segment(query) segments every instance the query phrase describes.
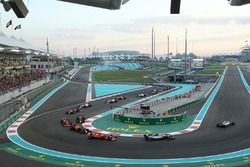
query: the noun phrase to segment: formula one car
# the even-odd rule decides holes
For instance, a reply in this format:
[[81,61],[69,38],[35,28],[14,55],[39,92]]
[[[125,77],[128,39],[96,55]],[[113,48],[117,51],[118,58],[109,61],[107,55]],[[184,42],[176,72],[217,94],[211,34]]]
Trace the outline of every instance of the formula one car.
[[117,100],[125,100],[127,98],[124,96],[120,96],[118,97],[114,98]]
[[167,141],[175,140],[175,137],[171,135],[167,134],[161,134],[163,135],[155,134],[146,134],[145,133],[144,138],[146,141],[161,140],[169,140]]
[[138,97],[145,97],[147,96],[143,93],[142,93],[138,95],[136,96]]
[[79,108],[81,109],[84,108],[88,108],[93,106],[89,103],[84,103],[86,104],[82,104]]
[[82,134],[88,134],[92,132],[88,129],[84,128],[82,130]]
[[77,124],[81,124],[85,122],[85,117],[82,115],[78,115],[76,118],[76,122]]
[[159,94],[158,93],[158,91],[159,90],[155,89],[151,91],[151,95]]
[[64,118],[61,120],[61,124],[65,127],[71,127],[72,125],[72,124],[69,119]]
[[70,129],[70,130],[75,131],[81,133],[82,129],[81,128],[81,124],[73,124]]
[[111,104],[116,103],[119,101],[115,99],[112,99],[105,102]]
[[223,123],[219,123],[218,122],[217,127],[222,128],[227,128],[231,126],[235,125],[235,123],[230,121],[224,120],[226,121],[221,122]]
[[98,133],[89,133],[88,139],[94,139],[103,140],[114,141],[118,138],[114,137],[116,136],[104,134]]
[[66,115],[72,115],[80,111],[78,108],[74,108],[66,112]]

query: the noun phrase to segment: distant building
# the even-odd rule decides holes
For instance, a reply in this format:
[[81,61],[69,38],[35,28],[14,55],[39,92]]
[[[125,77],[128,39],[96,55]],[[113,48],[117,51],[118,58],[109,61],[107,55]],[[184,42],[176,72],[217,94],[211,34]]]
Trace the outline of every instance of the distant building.
[[241,56],[240,61],[245,62],[250,62],[250,45],[248,44],[244,46],[241,48]]
[[150,61],[151,59],[151,55],[147,54],[143,54],[137,51],[128,51],[124,50],[126,51],[113,51],[100,53],[94,52],[92,53],[91,58],[97,58],[102,59],[106,61],[128,61],[132,60],[137,61]]
[[30,63],[31,69],[36,70],[48,72],[48,69],[50,73],[57,73],[64,69],[64,67],[63,60],[59,58],[56,56],[39,55],[39,56],[32,55],[30,59]]

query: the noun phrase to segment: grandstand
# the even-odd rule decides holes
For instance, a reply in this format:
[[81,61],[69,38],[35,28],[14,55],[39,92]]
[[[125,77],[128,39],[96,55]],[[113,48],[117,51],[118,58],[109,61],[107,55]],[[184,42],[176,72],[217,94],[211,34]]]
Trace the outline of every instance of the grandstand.
[[[29,45],[28,43],[23,40],[19,40],[14,37],[8,37],[2,33],[0,33],[0,104],[1,104],[21,95],[31,90],[39,87],[50,81],[46,73],[49,66],[49,68],[51,73],[56,73],[63,69],[62,63],[58,57],[50,55],[41,51],[36,50]],[[46,66],[42,64],[46,61]],[[47,60],[50,56],[50,61]]]

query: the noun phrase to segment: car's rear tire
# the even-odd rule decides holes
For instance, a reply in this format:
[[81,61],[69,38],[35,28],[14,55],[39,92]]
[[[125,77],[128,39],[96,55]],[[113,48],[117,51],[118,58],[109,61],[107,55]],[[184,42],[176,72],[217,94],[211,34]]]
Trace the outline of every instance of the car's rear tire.
[[219,123],[218,122],[217,127],[222,127],[222,125],[223,124]]

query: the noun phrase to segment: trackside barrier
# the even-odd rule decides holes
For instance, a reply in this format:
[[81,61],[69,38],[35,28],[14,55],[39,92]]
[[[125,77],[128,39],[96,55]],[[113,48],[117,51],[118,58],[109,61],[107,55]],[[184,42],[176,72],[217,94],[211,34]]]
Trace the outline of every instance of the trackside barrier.
[[[5,121],[1,122],[0,127],[0,135],[5,132],[6,129],[19,118],[26,112],[26,108],[25,107],[21,107],[18,111],[13,114],[7,119]],[[62,81],[51,88],[35,97],[30,100],[30,105],[33,105],[37,101],[43,96],[44,96],[50,92],[64,83],[66,81]]]
[[[119,121],[125,123],[131,124],[148,125],[160,125],[173,124],[181,122],[185,120],[187,116],[187,112],[185,112],[179,115],[175,116],[170,116],[163,118],[140,118],[130,117],[122,115],[118,112],[114,114],[113,115],[113,119],[117,121]],[[189,107],[195,104],[202,102],[204,98],[200,98],[200,99],[190,102],[169,110],[169,114],[172,114],[178,110],[182,109],[186,107]],[[179,117],[182,116],[182,118]],[[171,120],[172,119],[174,120]]]
[[204,98],[200,98],[200,99],[187,103],[177,107],[169,110],[169,112],[170,114],[175,112],[176,111],[180,109],[182,109],[186,107],[188,107],[192,105],[196,104],[203,101]]
[[185,120],[187,116],[187,113],[185,112],[183,113],[178,115],[165,117],[166,118],[141,118],[129,117],[117,114],[113,114],[113,118],[114,120],[129,124],[147,125],[158,125],[175,124],[181,122]]

